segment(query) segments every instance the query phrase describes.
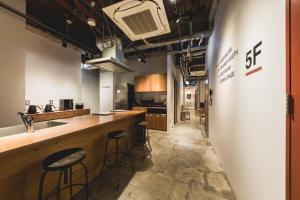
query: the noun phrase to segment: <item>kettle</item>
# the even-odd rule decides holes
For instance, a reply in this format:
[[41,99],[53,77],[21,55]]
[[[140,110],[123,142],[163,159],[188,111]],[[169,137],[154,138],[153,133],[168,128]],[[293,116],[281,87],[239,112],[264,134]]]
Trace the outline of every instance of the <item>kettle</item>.
[[36,105],[30,105],[28,108],[27,113],[30,114],[36,114],[37,112],[37,107],[38,109],[39,107],[40,111],[42,110],[40,106]]
[[44,112],[53,112],[52,107],[55,109],[57,108],[53,105],[51,104],[46,104],[45,109],[44,107]]

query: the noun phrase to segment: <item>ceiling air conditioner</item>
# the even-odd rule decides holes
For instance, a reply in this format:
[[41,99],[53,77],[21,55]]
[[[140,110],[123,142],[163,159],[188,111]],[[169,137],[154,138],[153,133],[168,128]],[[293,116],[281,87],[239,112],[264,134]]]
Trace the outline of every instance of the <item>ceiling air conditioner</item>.
[[107,7],[103,8],[103,10],[120,29],[133,41],[144,39],[168,33],[170,33],[170,28],[163,2],[162,0],[125,0]]

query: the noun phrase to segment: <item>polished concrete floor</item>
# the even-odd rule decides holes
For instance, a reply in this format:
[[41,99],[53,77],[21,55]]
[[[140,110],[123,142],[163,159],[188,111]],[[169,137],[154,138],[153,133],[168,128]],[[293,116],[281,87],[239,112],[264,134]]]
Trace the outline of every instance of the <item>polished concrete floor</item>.
[[[199,117],[192,111],[191,121],[180,122],[171,130],[167,132],[155,131],[150,131],[152,150],[152,158],[148,157],[144,162],[141,154],[135,154],[134,161],[135,171],[129,166],[121,171],[121,191],[114,190],[115,182],[115,169],[106,170],[104,174],[99,178],[94,180],[90,185],[92,199],[97,200],[197,200],[234,200],[235,198],[225,175],[217,159],[213,148],[205,137],[199,122]],[[75,199],[82,199],[80,193]]]

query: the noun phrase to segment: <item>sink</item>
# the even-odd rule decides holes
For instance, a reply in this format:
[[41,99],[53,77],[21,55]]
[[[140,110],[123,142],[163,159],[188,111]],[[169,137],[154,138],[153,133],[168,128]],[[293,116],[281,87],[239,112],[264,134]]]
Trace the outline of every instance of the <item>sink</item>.
[[39,122],[34,124],[34,130],[38,130],[48,128],[59,126],[67,124],[63,122],[53,121],[46,121],[44,122]]
[[[1,137],[18,134],[27,132],[25,125],[15,125],[17,126],[13,126],[0,128],[0,137]],[[43,122],[40,122],[34,123],[34,130],[39,130],[54,127],[63,125],[67,124],[67,123],[55,121],[47,121]]]

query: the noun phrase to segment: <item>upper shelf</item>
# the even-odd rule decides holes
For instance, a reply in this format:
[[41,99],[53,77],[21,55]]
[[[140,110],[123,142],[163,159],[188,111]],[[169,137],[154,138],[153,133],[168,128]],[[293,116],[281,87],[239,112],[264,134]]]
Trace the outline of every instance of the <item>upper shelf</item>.
[[135,76],[135,92],[166,92],[167,90],[167,74],[146,74],[148,75]]

